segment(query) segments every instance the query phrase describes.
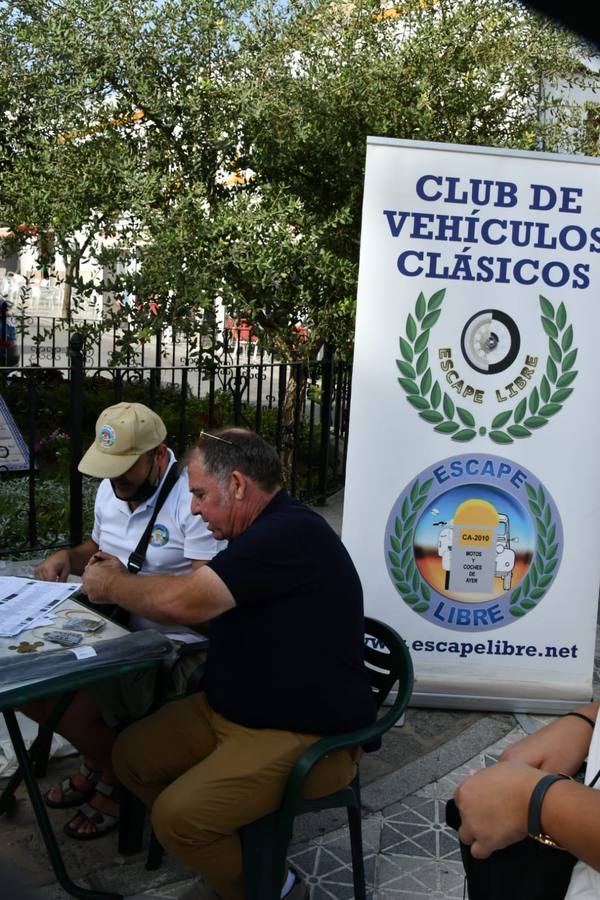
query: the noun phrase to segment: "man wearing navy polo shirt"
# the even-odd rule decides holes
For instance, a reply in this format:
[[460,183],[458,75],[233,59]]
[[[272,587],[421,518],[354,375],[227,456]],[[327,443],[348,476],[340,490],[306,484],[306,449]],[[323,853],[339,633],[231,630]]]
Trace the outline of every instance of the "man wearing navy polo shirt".
[[[353,563],[338,537],[323,518],[289,496],[283,487],[278,454],[255,433],[228,428],[213,435],[203,434],[187,458],[193,513],[201,515],[213,537],[230,543],[200,570],[179,577],[149,576],[141,586],[113,557],[91,562],[84,576],[84,587],[93,602],[115,601],[127,609],[157,621],[196,624],[210,620],[211,641],[204,692],[169,705],[123,732],[115,745],[114,764],[122,781],[152,809],[152,823],[162,844],[206,880],[194,886],[188,897],[243,900],[243,875],[238,829],[278,808],[293,764],[305,749],[322,736],[360,728],[375,719],[375,709],[363,656],[364,627],[361,585]],[[321,772],[315,771],[314,795],[325,794],[350,782],[356,769],[351,753],[342,751],[325,760]],[[281,896],[291,900],[306,900],[309,891],[292,870],[283,885]]]

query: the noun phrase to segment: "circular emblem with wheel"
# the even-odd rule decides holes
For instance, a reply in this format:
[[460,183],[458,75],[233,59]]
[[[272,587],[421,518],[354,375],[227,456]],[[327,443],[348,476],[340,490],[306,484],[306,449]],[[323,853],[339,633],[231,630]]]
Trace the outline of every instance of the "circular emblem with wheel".
[[520,333],[513,319],[504,312],[496,309],[489,309],[478,312],[467,321],[461,336],[461,346],[464,357],[469,366],[478,372],[486,374],[494,374],[504,371],[515,361],[520,348]]

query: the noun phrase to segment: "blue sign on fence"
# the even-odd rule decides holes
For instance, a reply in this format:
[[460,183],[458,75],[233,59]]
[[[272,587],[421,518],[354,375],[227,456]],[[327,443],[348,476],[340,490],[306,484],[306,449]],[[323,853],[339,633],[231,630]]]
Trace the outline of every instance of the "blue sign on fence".
[[30,464],[28,447],[4,399],[0,395],[0,471],[16,471],[29,469]]

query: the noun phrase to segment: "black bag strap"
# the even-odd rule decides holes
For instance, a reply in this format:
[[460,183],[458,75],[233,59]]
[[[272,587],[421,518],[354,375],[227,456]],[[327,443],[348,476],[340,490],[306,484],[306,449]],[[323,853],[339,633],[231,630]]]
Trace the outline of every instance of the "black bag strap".
[[160,510],[172,488],[179,476],[177,463],[174,463],[169,470],[165,478],[155,503],[154,510],[145,530],[141,537],[136,549],[130,554],[127,564],[127,568],[130,573],[135,574],[139,573],[144,563],[146,553],[151,533]]

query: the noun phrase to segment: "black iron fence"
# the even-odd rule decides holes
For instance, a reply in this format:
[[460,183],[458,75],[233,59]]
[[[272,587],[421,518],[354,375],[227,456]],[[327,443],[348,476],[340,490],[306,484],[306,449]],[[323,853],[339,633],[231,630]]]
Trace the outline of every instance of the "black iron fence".
[[257,336],[248,324],[230,321],[221,328],[216,325],[208,330],[199,323],[197,333],[188,327],[185,332],[175,325],[160,330],[152,327],[141,340],[139,326],[125,318],[116,326],[108,329],[98,320],[75,316],[70,320],[46,315],[32,315],[25,311],[15,312],[11,305],[0,297],[0,365],[59,367],[68,366],[70,341],[73,334],[84,331],[86,336],[83,351],[87,367],[114,365],[166,366],[177,367],[194,365],[201,356],[218,356],[222,362],[232,364],[261,361],[266,364],[274,361],[273,357],[261,346]]
[[30,365],[0,368],[0,395],[24,440],[28,457],[22,469],[12,469],[8,449],[0,438],[0,558],[33,555],[47,549],[78,543],[91,528],[96,481],[81,476],[76,466],[93,437],[96,418],[105,407],[124,400],[146,403],[159,413],[167,426],[169,444],[179,457],[201,429],[233,424],[252,428],[264,436],[280,452],[289,491],[304,500],[318,504],[343,485],[350,395],[350,367],[327,352],[321,361],[280,363],[259,352],[236,349],[237,359],[223,353],[193,366],[171,364],[162,357],[159,365],[112,366],[95,364],[84,350],[81,334],[72,333],[67,358],[63,365]]

